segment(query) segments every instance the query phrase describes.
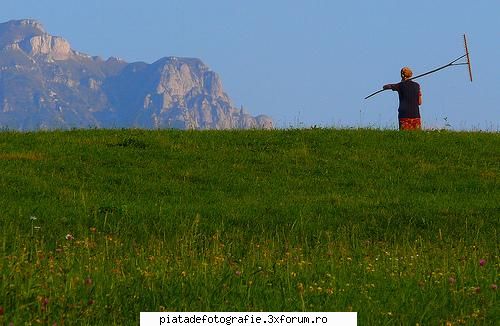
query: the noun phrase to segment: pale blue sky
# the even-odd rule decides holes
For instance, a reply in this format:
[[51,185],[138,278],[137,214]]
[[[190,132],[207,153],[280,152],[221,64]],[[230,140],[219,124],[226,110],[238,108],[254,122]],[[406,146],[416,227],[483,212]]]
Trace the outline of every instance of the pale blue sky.
[[422,87],[424,99],[421,111],[425,127],[442,128],[447,122],[455,129],[477,129],[500,130],[500,106],[497,98],[500,93],[500,1],[463,1],[439,0],[402,1],[266,0],[239,1],[235,0],[146,0],[137,1],[114,0],[2,0],[0,21],[34,17],[42,22],[49,33],[66,38],[74,49],[92,55],[120,57],[130,62],[139,61],[153,62],[164,56],[198,57],[221,76],[225,89],[237,107],[243,105],[252,115],[267,114],[273,117],[278,127],[305,125],[356,127],[365,126],[396,128],[398,95],[389,91],[365,101],[364,97],[387,83],[399,81],[399,71],[402,66],[409,66],[418,74],[445,64],[464,53],[462,35],[467,32],[475,82],[469,83],[466,67],[453,67],[418,80]]

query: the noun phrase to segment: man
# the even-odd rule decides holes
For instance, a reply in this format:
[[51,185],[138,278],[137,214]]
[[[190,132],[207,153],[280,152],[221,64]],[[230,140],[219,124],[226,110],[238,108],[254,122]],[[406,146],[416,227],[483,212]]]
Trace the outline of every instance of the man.
[[399,106],[398,110],[399,128],[401,130],[421,130],[421,119],[419,109],[419,107],[422,103],[422,96],[419,84],[409,79],[414,75],[409,67],[403,67],[401,70],[401,75],[402,81],[397,84],[388,84],[383,86],[383,89],[390,89],[399,93]]

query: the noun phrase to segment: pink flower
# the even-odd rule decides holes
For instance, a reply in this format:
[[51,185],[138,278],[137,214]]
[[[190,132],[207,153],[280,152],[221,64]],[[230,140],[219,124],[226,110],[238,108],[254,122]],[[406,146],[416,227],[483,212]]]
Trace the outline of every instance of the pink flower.
[[486,264],[486,260],[484,259],[480,259],[479,264],[480,266],[484,266]]
[[497,285],[495,284],[491,284],[490,289],[491,287],[491,289],[496,291],[497,289]]
[[47,306],[49,303],[49,299],[45,297],[41,298],[40,297],[41,309],[42,311],[46,311],[47,307]]

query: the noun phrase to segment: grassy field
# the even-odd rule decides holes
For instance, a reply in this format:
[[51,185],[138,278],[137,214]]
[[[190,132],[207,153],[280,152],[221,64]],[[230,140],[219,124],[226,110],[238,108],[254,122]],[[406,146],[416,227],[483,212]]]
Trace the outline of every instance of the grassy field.
[[499,244],[500,208],[500,133],[489,133],[311,129],[307,130],[243,131],[177,131],[99,130],[26,133],[0,132],[0,325],[135,325],[141,311],[358,311],[358,325],[494,325],[500,315],[497,286],[500,274]]

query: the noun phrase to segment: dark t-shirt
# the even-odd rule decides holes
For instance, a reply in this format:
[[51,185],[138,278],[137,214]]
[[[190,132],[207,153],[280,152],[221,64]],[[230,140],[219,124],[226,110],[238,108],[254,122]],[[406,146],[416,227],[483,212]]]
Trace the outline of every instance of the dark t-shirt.
[[419,106],[418,102],[420,94],[420,85],[414,81],[409,80],[403,81],[397,84],[391,84],[390,87],[393,91],[397,91],[399,95],[399,101],[398,118],[420,118]]

